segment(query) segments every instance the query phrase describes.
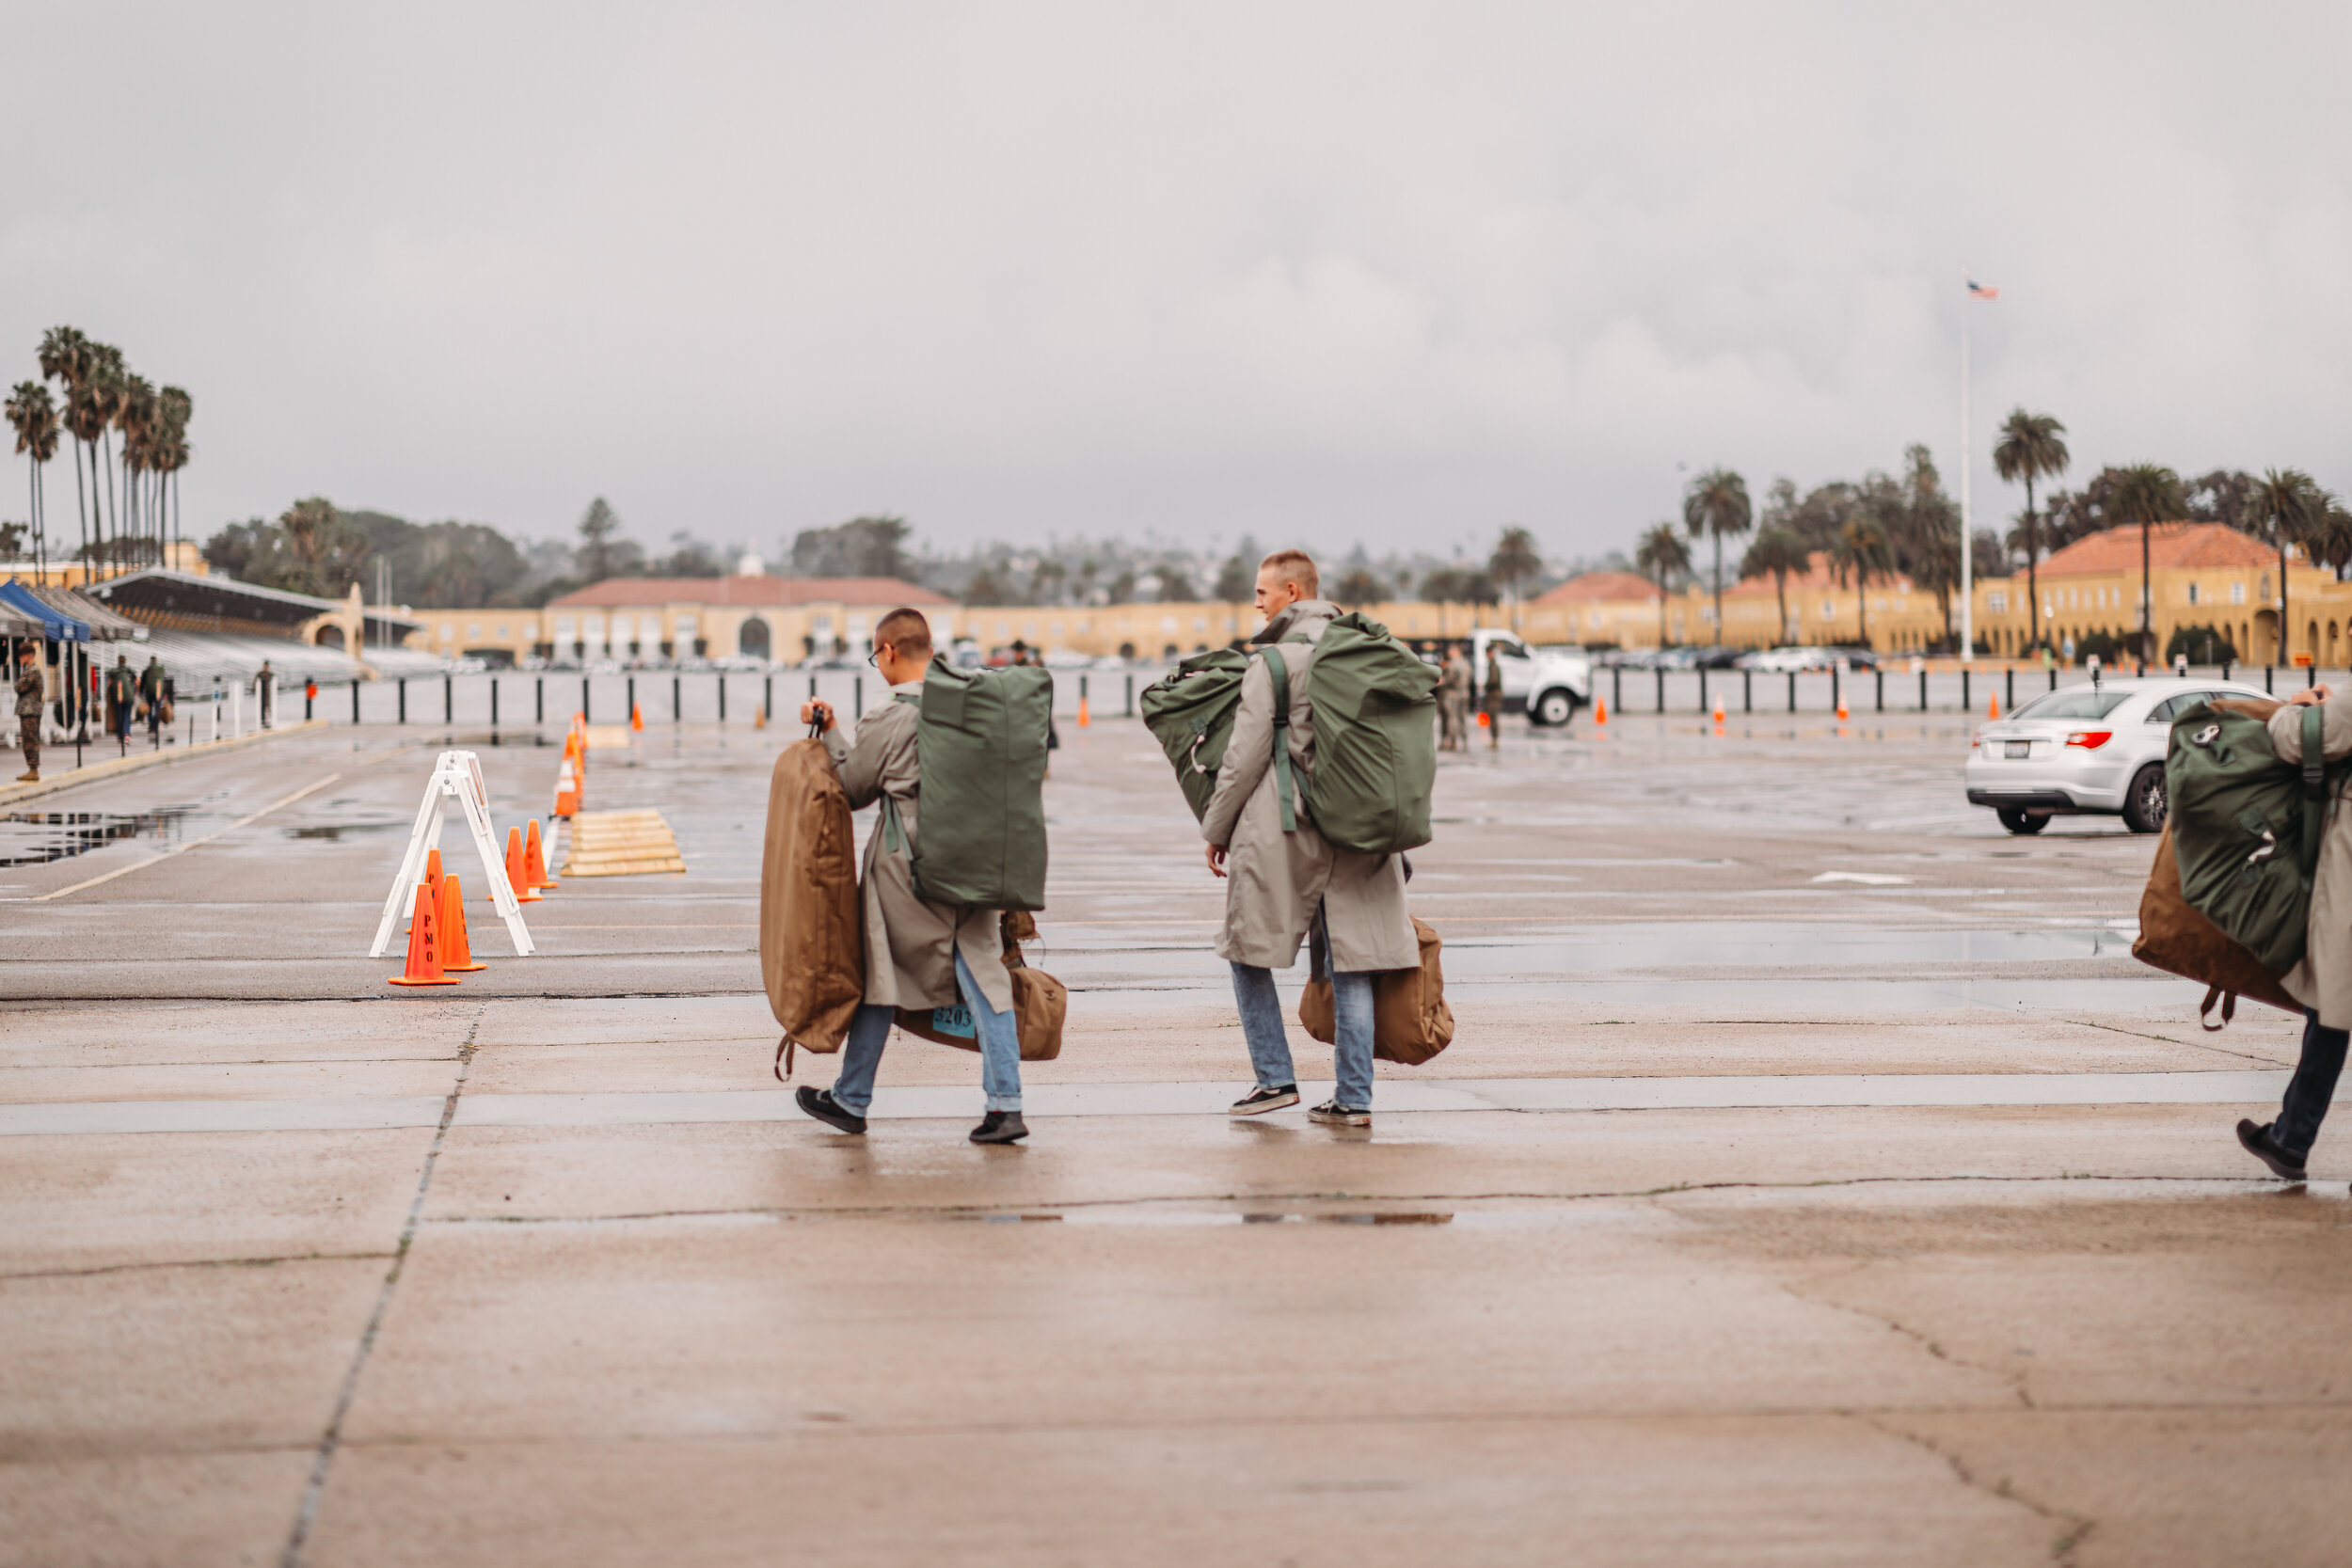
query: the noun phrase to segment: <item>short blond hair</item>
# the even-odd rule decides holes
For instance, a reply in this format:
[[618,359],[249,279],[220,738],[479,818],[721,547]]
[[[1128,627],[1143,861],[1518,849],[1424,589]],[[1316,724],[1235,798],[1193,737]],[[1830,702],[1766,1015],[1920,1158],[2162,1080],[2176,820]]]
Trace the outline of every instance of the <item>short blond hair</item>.
[[1259,570],[1262,575],[1270,569],[1276,572],[1279,580],[1295,585],[1307,598],[1319,596],[1319,572],[1311,557],[1302,550],[1292,548],[1276,551],[1263,559]]

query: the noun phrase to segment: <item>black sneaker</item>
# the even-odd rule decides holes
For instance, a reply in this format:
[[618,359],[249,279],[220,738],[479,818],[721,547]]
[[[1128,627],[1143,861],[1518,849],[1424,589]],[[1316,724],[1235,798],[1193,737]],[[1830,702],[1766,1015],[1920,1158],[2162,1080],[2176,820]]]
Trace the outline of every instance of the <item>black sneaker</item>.
[[2306,1161],[2295,1156],[2276,1142],[2270,1126],[2257,1124],[2242,1118],[2237,1125],[2237,1136],[2242,1146],[2280,1178],[2292,1181],[2306,1180]]
[[836,1101],[829,1090],[819,1090],[803,1085],[796,1090],[796,1103],[804,1113],[847,1133],[863,1134],[866,1130],[866,1117],[850,1112]]
[[970,1141],[977,1144],[1010,1144],[1027,1136],[1028,1132],[1020,1111],[989,1111],[984,1116],[982,1122],[969,1133]]
[[1372,1120],[1370,1108],[1354,1108],[1343,1107],[1334,1100],[1313,1107],[1308,1113],[1310,1119],[1321,1123],[1359,1127],[1370,1127]]
[[1254,1116],[1295,1105],[1300,1099],[1295,1084],[1277,1086],[1257,1086],[1229,1108],[1229,1114],[1235,1117]]

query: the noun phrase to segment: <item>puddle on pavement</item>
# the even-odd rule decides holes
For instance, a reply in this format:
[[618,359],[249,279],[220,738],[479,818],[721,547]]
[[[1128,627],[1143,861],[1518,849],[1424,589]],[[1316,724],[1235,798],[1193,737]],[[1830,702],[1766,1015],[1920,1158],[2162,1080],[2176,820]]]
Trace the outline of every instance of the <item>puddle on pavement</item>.
[[1096,1209],[1073,1211],[1064,1214],[1038,1214],[986,1216],[992,1219],[1056,1219],[1078,1225],[1159,1227],[1173,1226],[1188,1227],[1293,1224],[1328,1224],[1360,1226],[1439,1226],[1452,1224],[1455,1217],[1451,1212],[1309,1212],[1279,1211],[1233,1212]]
[[393,832],[410,825],[400,821],[340,823],[289,827],[282,830],[283,836],[290,839],[341,843],[346,835],[363,834]]
[[42,864],[72,858],[120,841],[147,838],[167,844],[184,838],[188,821],[205,815],[185,807],[170,807],[151,813],[124,814],[85,812],[20,812],[0,816],[0,867]]

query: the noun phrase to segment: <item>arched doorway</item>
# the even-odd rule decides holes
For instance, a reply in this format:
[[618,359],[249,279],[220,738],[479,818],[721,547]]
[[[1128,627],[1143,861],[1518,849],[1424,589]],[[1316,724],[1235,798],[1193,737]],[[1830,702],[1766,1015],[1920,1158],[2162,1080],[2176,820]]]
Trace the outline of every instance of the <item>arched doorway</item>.
[[764,619],[755,616],[744,619],[739,628],[739,654],[766,660],[771,657],[771,628]]
[[2261,610],[2254,614],[2247,652],[2248,662],[2263,665],[2273,665],[2280,662],[2278,631],[2278,615],[2274,610]]
[[314,641],[316,646],[339,649],[343,648],[345,640],[342,628],[338,625],[329,625],[320,627]]

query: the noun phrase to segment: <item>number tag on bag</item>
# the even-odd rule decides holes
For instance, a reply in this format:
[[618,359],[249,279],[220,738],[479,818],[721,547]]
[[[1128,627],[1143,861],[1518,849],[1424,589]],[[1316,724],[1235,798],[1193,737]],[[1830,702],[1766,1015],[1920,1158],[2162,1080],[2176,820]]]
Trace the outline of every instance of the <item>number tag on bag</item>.
[[958,1005],[935,1007],[932,1011],[931,1027],[938,1033],[963,1038],[975,1038],[977,1035],[976,1025],[967,1005]]

